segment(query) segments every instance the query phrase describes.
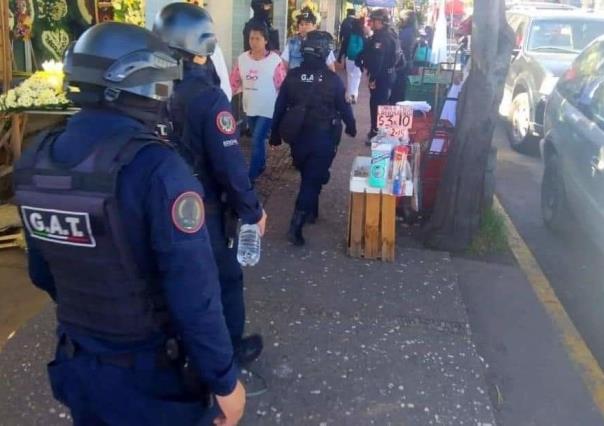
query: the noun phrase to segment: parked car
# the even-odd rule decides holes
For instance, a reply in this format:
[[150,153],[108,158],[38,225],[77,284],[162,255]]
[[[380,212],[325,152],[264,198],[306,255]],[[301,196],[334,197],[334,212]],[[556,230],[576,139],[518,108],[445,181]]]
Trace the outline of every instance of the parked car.
[[583,225],[598,245],[604,252],[604,42],[604,36],[595,41],[579,56],[557,84],[546,107],[544,129],[545,134],[542,144],[542,153],[545,163],[541,198],[543,220],[548,227],[555,231],[562,231],[575,221]]
[[507,120],[507,131],[510,144],[516,151],[525,152],[536,146],[543,133],[543,116],[547,100],[559,78],[570,66],[579,53],[593,40],[604,33],[604,16],[577,10],[572,8],[565,10],[556,10],[533,7],[512,9],[508,14],[508,21],[514,32],[516,45],[506,81],[500,112]]

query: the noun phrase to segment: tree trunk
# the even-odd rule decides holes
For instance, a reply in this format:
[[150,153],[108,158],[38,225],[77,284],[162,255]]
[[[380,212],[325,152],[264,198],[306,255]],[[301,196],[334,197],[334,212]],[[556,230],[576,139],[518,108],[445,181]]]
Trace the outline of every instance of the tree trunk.
[[479,228],[483,206],[484,177],[493,134],[498,118],[498,110],[514,44],[514,38],[505,16],[505,0],[475,0],[474,4],[471,70],[459,99],[457,107],[457,125],[454,139],[432,217],[427,226],[426,245],[432,248],[451,251],[466,250]]

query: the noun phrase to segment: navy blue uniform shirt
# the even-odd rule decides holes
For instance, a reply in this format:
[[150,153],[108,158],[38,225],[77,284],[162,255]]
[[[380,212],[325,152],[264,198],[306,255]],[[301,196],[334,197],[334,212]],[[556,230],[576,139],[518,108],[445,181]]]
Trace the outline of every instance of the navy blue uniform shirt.
[[[175,225],[171,214],[172,206],[180,194],[192,191],[203,194],[201,185],[191,174],[189,168],[176,152],[159,144],[144,149],[121,171],[118,182],[117,197],[126,235],[135,261],[143,276],[159,277],[174,326],[182,338],[187,354],[203,380],[219,395],[230,394],[236,385],[238,370],[234,363],[232,346],[223,316],[217,270],[205,226],[193,234],[183,233]],[[143,124],[116,111],[87,109],[70,118],[66,131],[54,143],[52,155],[54,160],[67,165],[75,165],[88,155],[95,146],[122,129],[143,128]],[[164,343],[166,335],[151,336],[147,341],[135,343],[120,343],[104,341],[87,336],[61,325],[59,330],[65,332],[88,352],[100,353],[147,350]],[[33,240],[29,239],[29,256],[30,277],[35,285],[46,291],[54,298],[56,290],[51,270]]]
[[[248,168],[238,142],[239,135],[229,102],[226,96],[218,86],[214,85],[210,82],[211,86],[207,87],[188,104],[186,117],[191,133],[192,150],[200,153],[208,172],[204,174],[202,182],[206,193],[205,198],[210,202],[219,200],[222,193],[226,193],[228,203],[242,220],[245,224],[256,224],[262,217],[262,209],[248,176]],[[184,80],[197,79],[208,81],[209,76],[206,67],[189,62],[185,62],[184,73]],[[186,90],[186,85],[177,84],[174,91]]]
[[362,56],[364,67],[367,69],[370,80],[374,80],[382,77],[393,71],[393,69],[397,63],[398,57],[397,35],[394,35],[389,27],[384,27],[374,33],[367,43]]

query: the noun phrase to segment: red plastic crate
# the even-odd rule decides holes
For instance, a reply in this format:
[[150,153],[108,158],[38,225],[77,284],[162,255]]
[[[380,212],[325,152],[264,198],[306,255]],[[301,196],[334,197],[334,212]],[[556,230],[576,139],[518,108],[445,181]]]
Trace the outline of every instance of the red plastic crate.
[[[434,134],[430,142],[430,147],[423,155],[421,165],[421,179],[420,184],[421,188],[420,207],[422,214],[426,214],[433,210],[438,192],[438,188],[442,179],[447,162],[449,149],[452,142],[452,130],[437,130]],[[437,146],[439,140],[442,140],[442,147]]]

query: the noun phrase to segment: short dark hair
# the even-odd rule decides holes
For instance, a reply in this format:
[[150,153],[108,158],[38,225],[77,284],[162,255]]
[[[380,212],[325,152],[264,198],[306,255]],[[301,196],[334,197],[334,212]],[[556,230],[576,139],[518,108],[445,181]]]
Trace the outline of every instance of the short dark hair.
[[347,16],[354,16],[356,12],[355,9],[351,8],[350,8],[348,9],[347,10]]
[[249,33],[250,35],[252,31],[261,33],[265,40],[269,42],[269,33],[267,25],[262,23],[253,23],[249,28]]

